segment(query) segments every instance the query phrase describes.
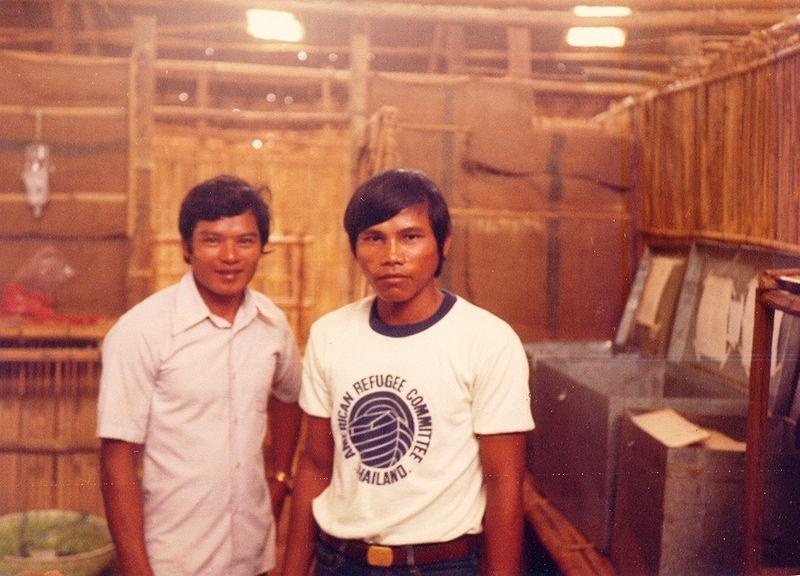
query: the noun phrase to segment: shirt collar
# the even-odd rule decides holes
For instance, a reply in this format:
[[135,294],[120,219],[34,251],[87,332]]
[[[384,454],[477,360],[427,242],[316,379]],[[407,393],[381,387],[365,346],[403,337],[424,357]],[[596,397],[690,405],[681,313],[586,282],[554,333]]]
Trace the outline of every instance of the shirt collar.
[[192,271],[188,270],[178,283],[175,309],[176,313],[172,331],[173,336],[208,319],[216,326],[222,328],[228,328],[233,327],[237,329],[248,324],[257,316],[271,323],[274,313],[267,304],[254,296],[250,290],[246,289],[244,298],[238,310],[232,325],[223,319],[213,314],[203,300],[195,283]]

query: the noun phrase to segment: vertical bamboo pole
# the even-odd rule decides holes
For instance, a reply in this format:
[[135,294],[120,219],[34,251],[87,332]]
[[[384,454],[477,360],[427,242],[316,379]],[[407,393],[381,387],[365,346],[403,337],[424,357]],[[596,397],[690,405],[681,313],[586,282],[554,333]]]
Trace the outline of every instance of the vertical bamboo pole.
[[134,22],[134,43],[131,58],[129,115],[128,226],[128,235],[130,243],[130,252],[127,275],[127,303],[130,307],[151,292],[152,285],[152,232],[150,208],[154,189],[154,151],[153,146],[154,128],[155,80],[155,38],[156,20],[151,17],[135,17]]
[[66,54],[72,53],[73,49],[69,14],[69,3],[65,0],[53,0],[51,4],[51,11],[53,35],[53,51]]
[[528,28],[518,27],[509,27],[507,30],[507,43],[508,55],[507,72],[508,76],[516,78],[529,78],[531,75],[531,67],[530,63],[531,53],[531,43],[530,32]]
[[446,28],[446,56],[447,72],[451,74],[459,74],[463,73],[466,65],[466,43],[464,25],[448,25]]
[[[360,151],[366,140],[368,86],[369,52],[368,23],[365,19],[352,23],[350,34],[351,58],[351,77],[349,87],[350,132],[352,141],[350,179],[348,183],[348,190],[352,190],[359,179],[359,160]],[[349,276],[354,279],[350,288],[350,298],[356,295],[359,289],[357,279],[361,276],[354,269]]]
[[[199,74],[196,83],[196,96],[197,106],[201,108],[207,108],[211,107],[209,89],[209,76],[207,72],[203,72]],[[205,128],[208,124],[207,119],[205,117],[198,119],[197,126],[200,128]]]

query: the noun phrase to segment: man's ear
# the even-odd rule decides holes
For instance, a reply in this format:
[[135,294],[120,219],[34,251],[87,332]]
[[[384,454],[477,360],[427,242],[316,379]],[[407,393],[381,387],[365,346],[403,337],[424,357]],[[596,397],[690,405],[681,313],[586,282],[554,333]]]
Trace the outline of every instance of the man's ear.
[[192,253],[191,243],[182,238],[181,243],[182,251],[183,255],[183,259],[185,263],[190,264],[190,257]]
[[445,239],[443,243],[442,250],[442,254],[445,258],[448,256],[451,244],[452,236],[448,235]]

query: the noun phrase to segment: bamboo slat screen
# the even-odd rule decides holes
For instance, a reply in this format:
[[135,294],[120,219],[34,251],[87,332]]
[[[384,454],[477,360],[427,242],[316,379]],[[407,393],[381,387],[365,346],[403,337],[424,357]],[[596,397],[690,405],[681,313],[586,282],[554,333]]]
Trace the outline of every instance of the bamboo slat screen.
[[153,277],[155,289],[162,288],[177,281],[187,268],[182,259],[177,224],[180,203],[187,190],[199,182],[222,173],[236,174],[254,184],[267,184],[270,189],[271,229],[268,253],[261,261],[252,287],[269,295],[286,313],[299,341],[304,341],[311,322],[323,311],[339,306],[345,301],[349,286],[341,280],[340,266],[350,257],[336,243],[341,207],[341,195],[346,193],[349,167],[349,139],[343,132],[324,130],[313,133],[272,132],[261,134],[217,131],[205,137],[200,130],[189,134],[162,131],[155,139],[156,178],[152,228],[154,233]]
[[700,237],[732,242],[743,242],[793,252],[800,252],[800,157],[797,150],[800,137],[800,43],[771,57],[703,79],[685,87],[665,91],[636,105],[631,113],[632,125],[642,144],[642,229],[646,234],[677,237]]
[[99,480],[98,442],[95,437],[96,402],[100,373],[100,343],[106,327],[96,327],[95,334],[72,336],[59,326],[41,327],[31,335],[11,334],[14,330],[0,329],[0,514],[24,510],[55,508],[79,511],[102,515],[103,509]]

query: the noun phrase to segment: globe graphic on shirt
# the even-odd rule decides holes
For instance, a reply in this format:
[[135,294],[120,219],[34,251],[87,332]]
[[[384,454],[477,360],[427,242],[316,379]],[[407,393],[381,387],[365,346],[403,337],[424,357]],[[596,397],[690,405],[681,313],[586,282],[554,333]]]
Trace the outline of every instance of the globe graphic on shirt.
[[351,442],[361,457],[362,464],[374,468],[389,468],[397,464],[408,451],[412,444],[415,431],[413,415],[408,406],[395,394],[388,392],[374,392],[363,397],[356,402],[350,414],[348,425],[348,433]]

